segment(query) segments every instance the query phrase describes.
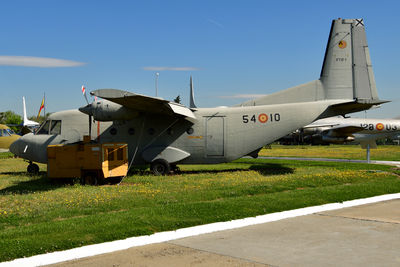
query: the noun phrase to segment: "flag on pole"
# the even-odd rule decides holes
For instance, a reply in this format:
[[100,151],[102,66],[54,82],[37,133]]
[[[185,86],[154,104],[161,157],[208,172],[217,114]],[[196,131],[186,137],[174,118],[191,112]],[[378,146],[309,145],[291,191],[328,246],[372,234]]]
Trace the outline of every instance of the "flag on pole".
[[41,114],[42,109],[44,109],[45,105],[45,96],[44,96],[41,103],[38,114],[37,118],[41,117],[40,116],[40,112]]

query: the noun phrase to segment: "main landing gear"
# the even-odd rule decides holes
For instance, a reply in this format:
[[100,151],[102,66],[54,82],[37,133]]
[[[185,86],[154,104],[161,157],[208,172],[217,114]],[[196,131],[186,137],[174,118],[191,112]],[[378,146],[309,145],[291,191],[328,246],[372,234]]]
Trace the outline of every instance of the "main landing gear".
[[170,173],[171,171],[176,174],[180,172],[180,171],[179,167],[175,164],[171,164],[167,161],[163,159],[158,159],[154,161],[151,164],[150,168],[152,172],[156,175],[166,175]]
[[165,175],[169,173],[171,169],[171,167],[169,163],[166,160],[162,159],[158,159],[152,162],[150,167],[152,172],[156,175]]
[[27,172],[32,175],[37,175],[39,172],[39,166],[36,164],[30,161],[28,166],[27,168]]

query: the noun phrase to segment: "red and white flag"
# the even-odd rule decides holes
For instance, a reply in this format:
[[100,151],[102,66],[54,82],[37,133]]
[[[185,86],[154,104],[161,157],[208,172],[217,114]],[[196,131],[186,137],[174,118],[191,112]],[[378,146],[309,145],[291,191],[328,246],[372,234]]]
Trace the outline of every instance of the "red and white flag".
[[82,94],[85,95],[85,87],[86,86],[82,85]]

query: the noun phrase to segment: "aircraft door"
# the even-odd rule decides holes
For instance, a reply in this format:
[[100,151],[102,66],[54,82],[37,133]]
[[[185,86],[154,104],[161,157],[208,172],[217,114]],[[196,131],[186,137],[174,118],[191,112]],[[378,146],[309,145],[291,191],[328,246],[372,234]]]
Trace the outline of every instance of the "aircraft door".
[[206,156],[224,156],[224,117],[218,116],[220,117],[214,116],[212,117],[205,117],[206,123]]

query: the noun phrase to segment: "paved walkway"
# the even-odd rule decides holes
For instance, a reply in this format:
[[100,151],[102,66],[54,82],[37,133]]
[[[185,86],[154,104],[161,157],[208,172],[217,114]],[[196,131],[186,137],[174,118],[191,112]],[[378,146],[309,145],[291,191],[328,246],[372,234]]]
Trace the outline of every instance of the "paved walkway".
[[251,226],[180,239],[159,244],[144,246],[82,259],[57,264],[52,266],[364,266],[400,266],[400,199],[388,201],[337,210],[323,212]]

